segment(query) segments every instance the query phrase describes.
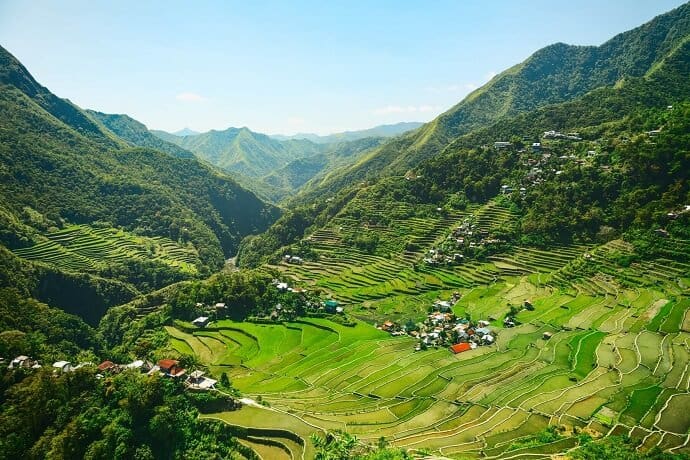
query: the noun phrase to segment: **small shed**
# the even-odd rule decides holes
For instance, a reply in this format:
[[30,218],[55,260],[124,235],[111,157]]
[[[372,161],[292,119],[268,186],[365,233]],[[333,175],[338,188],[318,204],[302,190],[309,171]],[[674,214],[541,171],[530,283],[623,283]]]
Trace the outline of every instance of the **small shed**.
[[207,326],[210,320],[210,318],[205,316],[200,316],[192,321],[192,324],[197,327],[202,328]]
[[185,382],[188,388],[196,390],[206,390],[213,389],[217,381],[206,377],[204,372],[199,370],[194,370],[189,376]]
[[16,368],[23,367],[27,367],[25,368],[31,367],[31,360],[28,356],[24,355],[20,355],[11,361],[8,367],[11,369]]
[[179,377],[185,374],[186,370],[179,365],[179,361],[171,359],[163,359],[158,362],[158,366],[161,372],[167,376],[172,377]]
[[54,363],[52,367],[57,371],[58,370],[62,372],[69,372],[72,370],[72,366],[70,362],[66,361],[58,361]]

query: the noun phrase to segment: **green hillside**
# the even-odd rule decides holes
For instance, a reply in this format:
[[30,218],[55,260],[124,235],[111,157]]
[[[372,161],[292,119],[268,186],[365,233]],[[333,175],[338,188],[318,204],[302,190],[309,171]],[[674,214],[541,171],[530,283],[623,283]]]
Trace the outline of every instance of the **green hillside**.
[[[229,128],[223,131],[214,130],[194,136],[162,136],[165,141],[172,142],[185,149],[193,152],[200,158],[214,165],[231,173],[236,172],[248,177],[259,178],[287,164],[293,160],[317,154],[323,151],[321,147],[307,140],[295,140],[279,141],[263,134],[253,132],[246,128]],[[157,130],[153,134],[160,135]]]
[[[126,125],[134,126],[124,141],[79,108],[53,95],[34,80],[25,68],[5,50],[1,48],[0,87],[0,187],[1,219],[0,243],[33,263],[48,267],[57,273],[79,273],[85,286],[100,279],[117,281],[121,295],[103,295],[99,303],[109,306],[130,298],[138,292],[162,287],[167,283],[212,272],[222,267],[225,259],[233,254],[244,236],[262,231],[278,216],[277,209],[264,203],[230,179],[191,158],[178,158],[151,148],[129,148],[133,133],[141,131],[141,127],[129,119],[119,118],[118,132]],[[75,290],[70,301],[57,303],[68,310],[86,312],[89,308],[84,297]],[[84,234],[66,246],[54,240],[63,233],[68,234],[73,228]],[[34,288],[26,291],[49,303],[49,296],[29,282]],[[116,254],[118,263],[105,263]],[[13,259],[8,253],[3,258]]]
[[154,135],[141,123],[126,115],[106,114],[101,112],[90,110],[85,111],[101,123],[118,137],[134,146],[150,148],[164,152],[179,158],[194,158],[192,153],[170,142],[165,141]]
[[392,140],[371,152],[355,165],[343,168],[320,183],[306,189],[300,202],[305,202],[312,198],[333,192],[352,183],[383,174],[403,174],[410,168],[442,151],[454,138],[503,118],[525,113],[540,107],[577,98],[597,88],[613,86],[625,79],[645,76],[652,70],[690,34],[690,5],[686,4],[637,28],[618,35],[600,46],[579,46],[555,44],[538,51],[524,61],[499,74],[486,84],[469,95],[461,102],[431,122],[414,131]]

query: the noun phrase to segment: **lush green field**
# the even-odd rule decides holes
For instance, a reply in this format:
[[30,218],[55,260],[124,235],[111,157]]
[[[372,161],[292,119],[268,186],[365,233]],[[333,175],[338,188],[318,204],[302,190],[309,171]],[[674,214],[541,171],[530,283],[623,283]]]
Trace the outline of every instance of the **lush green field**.
[[190,246],[183,246],[171,240],[160,237],[144,237],[112,228],[93,228],[86,225],[76,225],[46,234],[43,242],[29,247],[15,250],[15,254],[24,259],[52,264],[61,268],[74,271],[96,271],[107,268],[109,263],[130,259],[153,261],[170,266],[185,273],[196,274],[199,263],[197,251]]
[[[643,441],[641,449],[662,448],[681,452],[688,437],[690,400],[686,396],[690,386],[687,320],[687,288],[677,281],[688,273],[681,265],[656,266],[640,263],[625,267],[616,264],[610,255],[631,249],[619,239],[597,247],[576,246],[558,247],[549,251],[519,247],[492,255],[483,262],[470,261],[454,266],[427,266],[419,260],[469,214],[451,214],[426,217],[403,217],[387,224],[391,242],[396,240],[395,229],[405,228],[417,248],[391,257],[363,253],[345,242],[353,224],[341,219],[338,227],[319,230],[310,237],[319,259],[299,265],[284,264],[273,266],[303,286],[323,289],[345,304],[350,315],[359,319],[355,327],[347,327],[322,319],[309,318],[296,322],[270,325],[221,321],[206,330],[187,333],[170,327],[171,344],[180,354],[193,353],[216,375],[226,373],[234,386],[247,396],[264,401],[274,412],[256,407],[215,415],[234,425],[285,429],[307,440],[309,434],[323,430],[343,429],[373,443],[383,436],[395,446],[452,457],[541,458],[570,449],[579,442],[573,431],[585,429],[595,436],[621,431]],[[414,352],[415,342],[411,337],[392,337],[371,326],[385,318],[401,321],[422,319],[436,298],[448,299],[455,290],[463,295],[454,308],[455,315],[489,320],[498,333],[496,344],[455,355],[445,348]],[[491,203],[468,211],[485,229],[503,224],[512,217],[509,212]],[[565,428],[558,438],[542,441],[541,432],[551,424]],[[501,324],[512,307],[517,309],[518,327],[506,329]],[[535,309],[521,309],[527,299]]]

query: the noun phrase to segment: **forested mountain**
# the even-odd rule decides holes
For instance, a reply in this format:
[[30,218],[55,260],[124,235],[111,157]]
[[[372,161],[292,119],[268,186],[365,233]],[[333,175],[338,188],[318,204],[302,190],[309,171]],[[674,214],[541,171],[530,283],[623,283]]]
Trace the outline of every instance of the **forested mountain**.
[[356,164],[342,169],[329,177],[328,181],[314,185],[305,191],[302,202],[367,178],[393,174],[403,174],[410,168],[442,151],[454,138],[504,118],[531,111],[536,108],[577,98],[597,88],[613,86],[625,79],[645,76],[663,62],[664,58],[684,41],[690,32],[690,4],[685,4],[634,29],[616,36],[600,46],[576,46],[559,43],[541,49],[524,61],[502,72],[485,85],[473,92],[455,106],[431,122],[414,131],[393,139],[371,152]]
[[326,135],[319,135],[311,133],[300,133],[288,136],[284,135],[271,135],[272,138],[279,140],[306,139],[316,143],[324,144],[325,143],[337,143],[347,141],[352,141],[372,137],[393,137],[415,129],[423,125],[423,123],[417,122],[401,122],[396,124],[382,125],[367,129],[352,131],[348,131]]
[[[263,134],[253,132],[247,128],[229,128],[222,131],[213,130],[208,132],[192,136],[169,136],[162,135],[164,139],[192,152],[202,159],[229,172],[236,172],[248,177],[259,178],[296,159],[308,157],[321,152],[321,147],[307,140],[299,140],[279,141]],[[159,131],[153,131],[154,134],[159,135]]]
[[[264,234],[247,240],[240,251],[240,262],[252,265],[259,263],[283,245],[290,244],[309,232],[324,226],[337,214],[354,215],[365,224],[377,224],[377,220],[356,209],[363,202],[388,203],[393,210],[398,202],[444,206],[452,203],[483,202],[497,195],[506,183],[515,189],[529,185],[525,178],[530,172],[517,149],[529,150],[532,143],[540,143],[545,131],[577,131],[584,140],[578,150],[581,155],[586,145],[593,151],[600,149],[599,145],[609,145],[606,150],[613,152],[610,138],[627,139],[663,125],[659,115],[644,110],[658,111],[690,99],[690,32],[688,28],[690,6],[686,5],[639,28],[616,37],[599,48],[581,48],[591,53],[601,49],[623,49],[639,42],[653,49],[666,50],[652,61],[646,60],[647,70],[641,74],[636,70],[612,86],[602,86],[566,102],[551,104],[486,124],[466,134],[446,139],[431,158],[420,162],[412,171],[407,166],[388,179],[372,176],[372,161],[384,163],[385,155],[377,154],[394,145],[401,147],[405,140],[448,119],[450,112],[416,131],[385,143],[365,156],[359,165],[334,171],[318,184],[314,180],[304,187],[304,192],[292,202],[305,205],[295,205]],[[668,183],[668,172],[663,163],[670,160],[667,153],[644,153],[659,156],[652,161],[661,172],[654,175],[656,181],[666,185],[654,187],[642,180],[637,187],[619,176],[612,184],[609,176],[596,175],[588,186],[579,186],[583,176],[571,183],[549,183],[549,194],[561,194],[560,200],[554,201],[543,195],[546,186],[527,190],[528,201],[520,205],[525,216],[518,237],[539,244],[572,241],[573,237],[592,238],[601,226],[611,226],[621,231],[633,222],[646,227],[662,223],[651,215],[663,215],[674,206],[682,206],[687,180],[680,176]],[[596,75],[621,74],[624,63],[642,61],[642,54],[633,53],[628,62],[622,57],[609,59],[591,68]],[[675,188],[673,204],[659,202],[675,180],[684,185]],[[639,174],[647,167],[637,162],[633,169],[623,168],[618,173]],[[675,170],[685,169],[682,149],[674,158]],[[534,65],[546,51],[542,50],[519,66]],[[498,149],[492,147],[495,141],[512,141],[512,148]],[[686,111],[680,106],[674,113],[675,124],[680,123]],[[495,79],[477,92],[489,94],[496,83]],[[455,108],[472,107],[473,94]],[[624,212],[622,202],[634,202],[635,206]],[[585,213],[596,204],[598,211],[594,215]],[[544,94],[554,93],[546,80]],[[602,188],[609,190],[607,199],[601,198]],[[408,180],[403,180],[401,174],[409,170]],[[368,181],[350,182],[357,176]],[[644,218],[635,216],[633,211],[644,213]],[[569,148],[563,147],[563,153],[573,154]],[[583,192],[576,199],[573,189]]]
[[161,131],[150,131],[164,142],[174,143],[192,151],[200,158],[226,171],[242,185],[268,201],[276,203],[292,196],[305,184],[310,181],[320,181],[334,170],[354,163],[369,150],[381,144],[386,137],[358,137],[363,133],[386,133],[385,136],[391,136],[415,123],[377,127],[370,130],[331,136],[328,143],[324,142],[315,143],[310,140],[297,138],[278,140],[273,137],[253,132],[246,128],[230,128],[224,131],[212,131],[197,135],[190,135],[182,137]]
[[134,146],[152,148],[169,154],[179,158],[194,158],[193,153],[178,146],[173,143],[165,141],[154,135],[141,123],[126,115],[114,114],[106,114],[101,112],[90,110],[85,111],[101,123],[108,129],[119,137]]
[[172,282],[211,272],[222,267],[225,258],[233,254],[244,236],[264,230],[278,215],[278,209],[264,203],[231,179],[216,172],[192,158],[179,158],[151,148],[131,148],[132,141],[156,144],[145,132],[143,126],[126,117],[107,117],[107,123],[126,138],[121,138],[87,113],[69,102],[55,96],[35,81],[24,67],[4,49],[0,49],[0,244],[15,253],[2,249],[2,285],[20,289],[23,294],[81,314],[93,322],[108,306],[125,301],[139,292],[161,287]]

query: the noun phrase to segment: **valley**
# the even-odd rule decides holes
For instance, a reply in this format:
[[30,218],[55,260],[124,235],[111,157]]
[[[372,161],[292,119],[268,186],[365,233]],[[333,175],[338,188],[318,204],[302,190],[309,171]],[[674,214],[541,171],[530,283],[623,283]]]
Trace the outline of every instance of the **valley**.
[[[307,61],[292,62],[291,50],[304,44],[282,34],[261,52],[228,34],[192,54],[186,43],[150,37],[137,43],[160,68],[143,61],[121,40],[126,59],[99,45],[94,67],[111,65],[113,88],[131,76],[156,77],[155,89],[127,79],[132,94],[103,95],[110,113],[84,108],[42,86],[11,51],[0,45],[0,458],[137,459],[229,458],[243,460],[573,459],[678,460],[690,458],[690,3],[686,3],[595,45],[543,44],[519,63],[510,50],[511,66],[472,82],[439,74],[406,56],[418,53],[452,64],[451,41],[442,40],[443,57],[422,41],[407,47],[393,29],[388,46],[357,41],[348,29],[348,49],[369,65],[352,68],[349,53],[322,67],[310,42]],[[243,17],[223,24],[222,34],[246,33],[280,8],[271,7],[252,20]],[[191,128],[156,130],[118,109],[135,106],[160,128],[183,113]],[[244,126],[243,116],[269,131],[298,134],[268,135]],[[418,97],[394,104],[383,96],[388,92]],[[295,26],[282,18],[261,34]],[[324,29],[337,33],[337,23],[324,16]],[[74,100],[98,101],[72,88]],[[459,23],[437,33],[464,33]],[[364,90],[370,81],[379,85],[377,95]],[[189,40],[209,40],[190,28]],[[361,130],[333,129],[345,121]],[[38,75],[55,75],[35,62]],[[500,37],[504,27],[485,27]]]

